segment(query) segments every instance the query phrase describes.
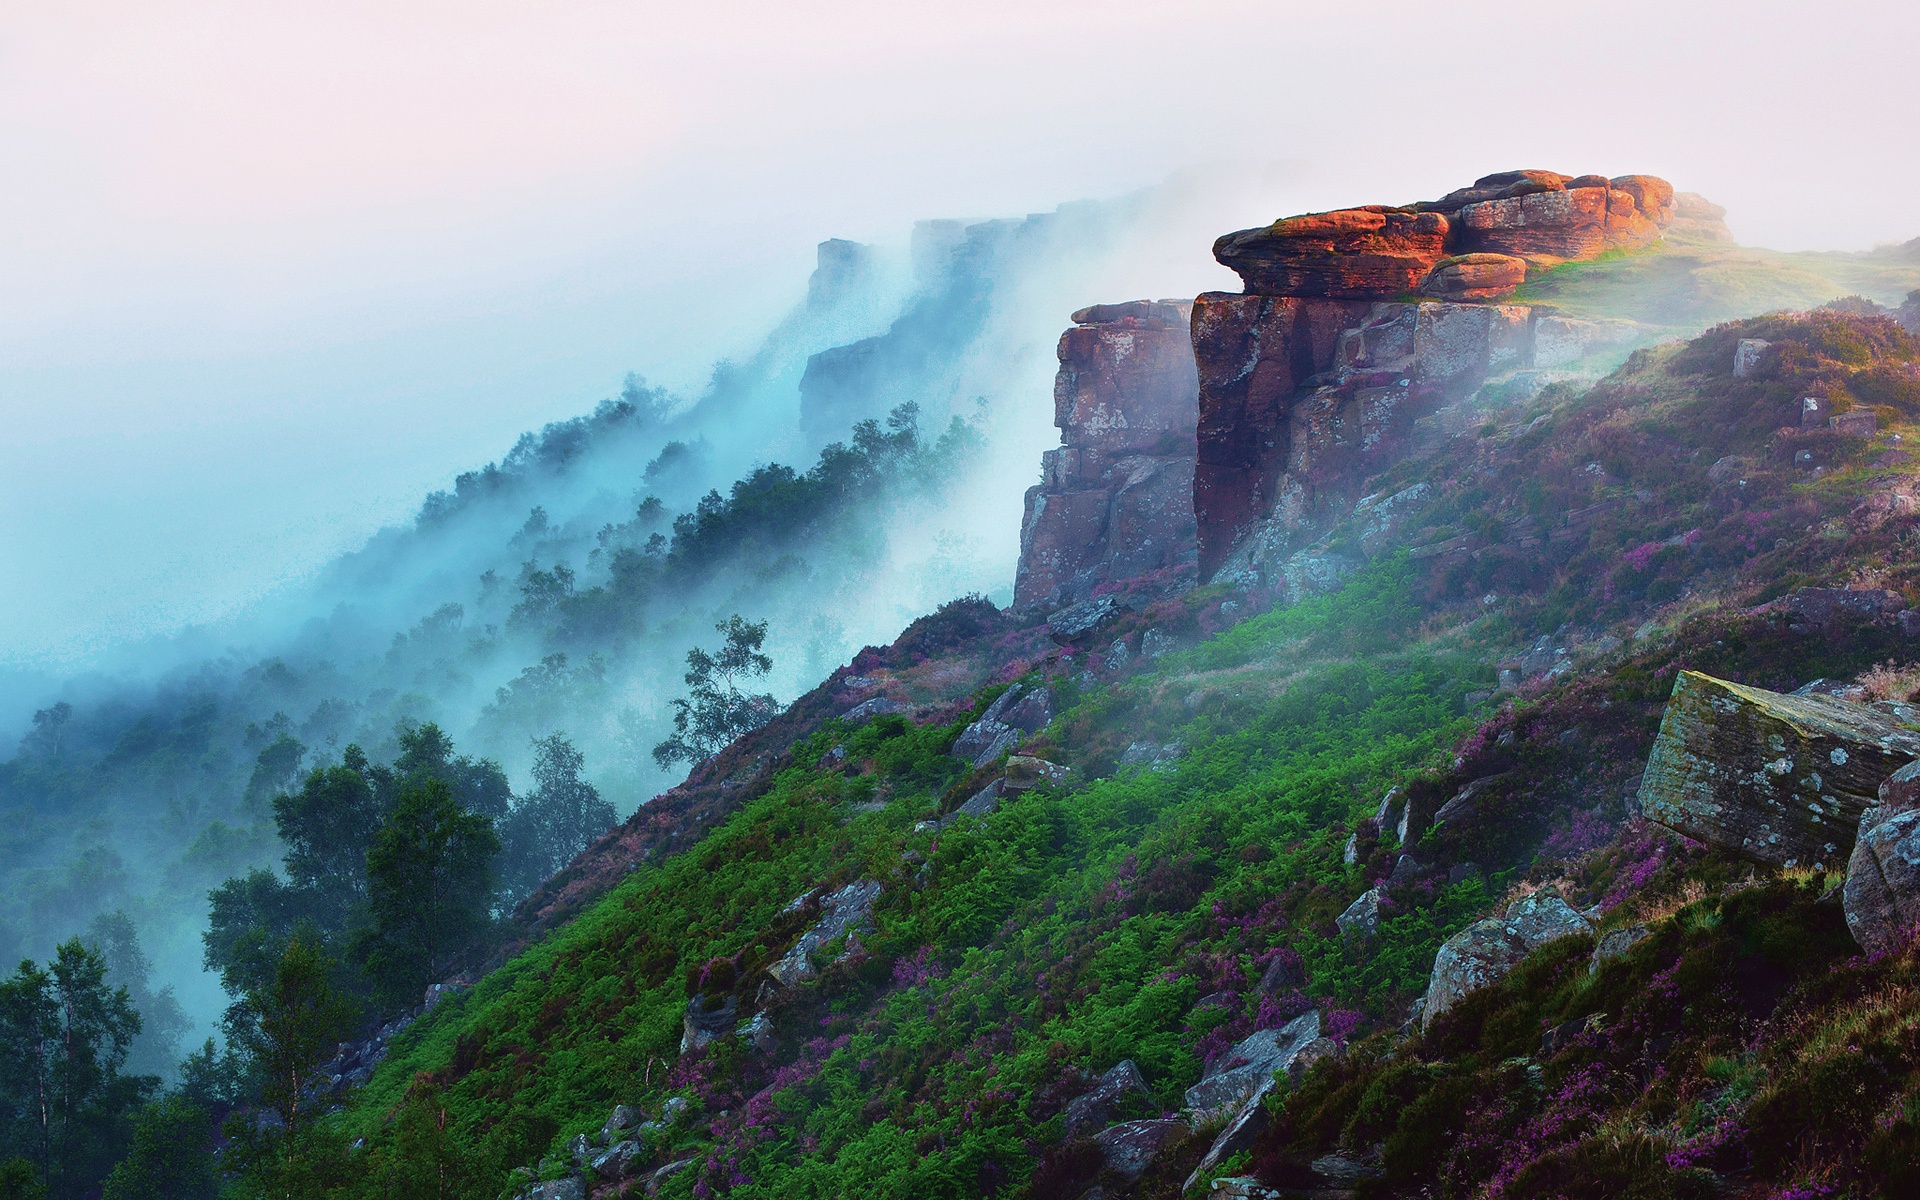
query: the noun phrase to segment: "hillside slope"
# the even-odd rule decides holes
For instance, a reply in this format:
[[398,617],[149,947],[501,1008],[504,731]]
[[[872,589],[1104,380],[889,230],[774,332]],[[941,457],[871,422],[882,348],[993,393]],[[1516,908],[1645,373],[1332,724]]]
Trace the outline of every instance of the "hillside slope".
[[[1168,1196],[1232,1175],[1228,1195],[1294,1188],[1376,1195],[1877,1194],[1907,1182],[1920,1060],[1912,948],[1863,959],[1849,937],[1827,872],[1765,867],[1661,829],[1639,815],[1635,793],[1677,672],[1691,669],[1776,690],[1858,677],[1871,695],[1905,702],[1917,682],[1906,625],[1858,608],[1804,621],[1806,587],[1850,588],[1911,607],[1920,590],[1914,471],[1904,445],[1920,428],[1920,343],[1886,317],[1829,311],[1748,320],[1636,355],[1596,386],[1485,400],[1484,421],[1374,482],[1375,494],[1424,488],[1384,535],[1364,504],[1322,543],[1365,562],[1337,591],[1295,603],[1217,586],[1158,601],[1117,590],[1048,625],[956,606],[841,671],[733,773],[740,795],[693,846],[626,847],[620,881],[526,951],[412,1027],[337,1122],[358,1194],[398,1186],[434,1154],[473,1196],[516,1191],[533,1169],[556,1199],[576,1186],[667,1195]],[[1443,941],[1530,894],[1586,915],[1437,1019],[1409,1021]],[[1248,1107],[1208,1108],[1202,1085],[1262,1030],[1303,1031],[1296,1069]],[[1876,416],[1876,429],[1801,425],[1806,395]],[[1590,974],[1596,940],[1630,927],[1650,933]],[[617,1103],[653,1120],[634,1137],[600,1128]],[[1771,344],[1760,370],[1733,373],[1742,338]],[[877,695],[896,711],[844,716]]]

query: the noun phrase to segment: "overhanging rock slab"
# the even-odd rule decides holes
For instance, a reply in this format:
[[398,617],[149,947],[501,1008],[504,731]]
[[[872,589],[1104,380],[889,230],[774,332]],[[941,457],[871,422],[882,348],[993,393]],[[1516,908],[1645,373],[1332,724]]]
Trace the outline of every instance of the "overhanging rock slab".
[[1777,866],[1839,867],[1852,851],[1862,811],[1877,801],[1879,784],[1899,768],[1920,757],[1920,735],[1873,709],[1818,695],[1790,696],[1686,671],[1677,680],[1641,785],[1638,802],[1647,817],[1692,838]]

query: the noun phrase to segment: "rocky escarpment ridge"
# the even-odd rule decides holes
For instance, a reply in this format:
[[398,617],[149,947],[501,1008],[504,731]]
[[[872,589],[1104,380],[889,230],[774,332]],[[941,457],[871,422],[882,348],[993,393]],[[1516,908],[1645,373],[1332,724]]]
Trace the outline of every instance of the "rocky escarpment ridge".
[[1488,176],[1437,201],[1401,207],[1372,206],[1294,217],[1220,238],[1214,256],[1242,277],[1244,293],[1205,293],[1193,302],[1192,333],[1198,376],[1197,462],[1193,487],[1200,577],[1213,578],[1239,549],[1232,575],[1244,582],[1274,582],[1287,558],[1362,497],[1366,479],[1468,425],[1468,401],[1488,380],[1562,368],[1641,335],[1631,323],[1576,321],[1533,306],[1492,304],[1540,268],[1652,244],[1674,220],[1677,206],[1671,185],[1650,176],[1599,177],[1526,170]]
[[1054,393],[1055,419],[1064,445],[1043,455],[1042,482],[1027,491],[1014,600],[1016,609],[1055,608],[1087,599],[1101,584],[1159,576],[1168,582],[1190,582],[1196,553],[1192,497],[1198,388],[1186,301],[1137,302],[1092,306],[1072,314],[1075,325],[1061,336]]

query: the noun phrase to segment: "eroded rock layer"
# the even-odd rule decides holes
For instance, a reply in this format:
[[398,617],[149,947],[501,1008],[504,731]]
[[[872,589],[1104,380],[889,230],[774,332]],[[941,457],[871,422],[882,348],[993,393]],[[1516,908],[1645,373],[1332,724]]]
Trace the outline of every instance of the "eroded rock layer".
[[1244,294],[1208,293],[1195,300],[1192,329],[1199,380],[1196,467],[1193,487],[1200,578],[1230,567],[1239,582],[1272,584],[1318,530],[1363,497],[1365,480],[1422,448],[1423,431],[1466,424],[1462,406],[1489,379],[1514,372],[1562,367],[1637,336],[1624,323],[1572,321],[1524,306],[1488,304],[1515,291],[1534,269],[1652,244],[1682,208],[1670,184],[1651,176],[1570,176],[1531,169],[1489,175],[1436,201],[1398,207],[1376,205],[1300,216],[1225,235],[1215,245],[1215,257],[1242,277]]

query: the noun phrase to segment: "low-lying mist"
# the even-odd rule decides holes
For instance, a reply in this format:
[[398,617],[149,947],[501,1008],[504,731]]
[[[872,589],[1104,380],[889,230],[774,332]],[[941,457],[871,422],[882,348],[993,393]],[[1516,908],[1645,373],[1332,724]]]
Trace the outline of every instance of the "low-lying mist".
[[1096,302],[1192,293],[1228,282],[1203,251],[1214,234],[1286,207],[1273,188],[1210,177],[1014,219],[922,221],[900,245],[823,244],[805,297],[748,355],[715,364],[706,385],[686,393],[648,384],[642,363],[591,411],[526,434],[504,455],[424,498],[417,516],[222,624],[118,649],[96,671],[55,683],[45,673],[10,674],[0,710],[21,736],[0,777],[7,833],[0,841],[0,955],[44,957],[63,938],[116,936],[129,984],[154,995],[170,987],[187,1020],[150,1020],[142,1061],[162,1062],[210,1033],[225,999],[201,961],[208,892],[227,879],[280,862],[271,798],[358,748],[376,764],[400,757],[404,731],[432,722],[451,736],[456,752],[500,763],[517,794],[529,791],[535,741],[560,733],[584,755],[586,775],[623,817],[679,778],[650,753],[669,734],[689,648],[719,644],[714,626],[735,614],[765,624],[773,670],[760,685],[787,703],[868,643],[888,642],[912,618],[960,594],[1010,599],[1023,493],[1052,444],[1053,345],[1074,309]]

